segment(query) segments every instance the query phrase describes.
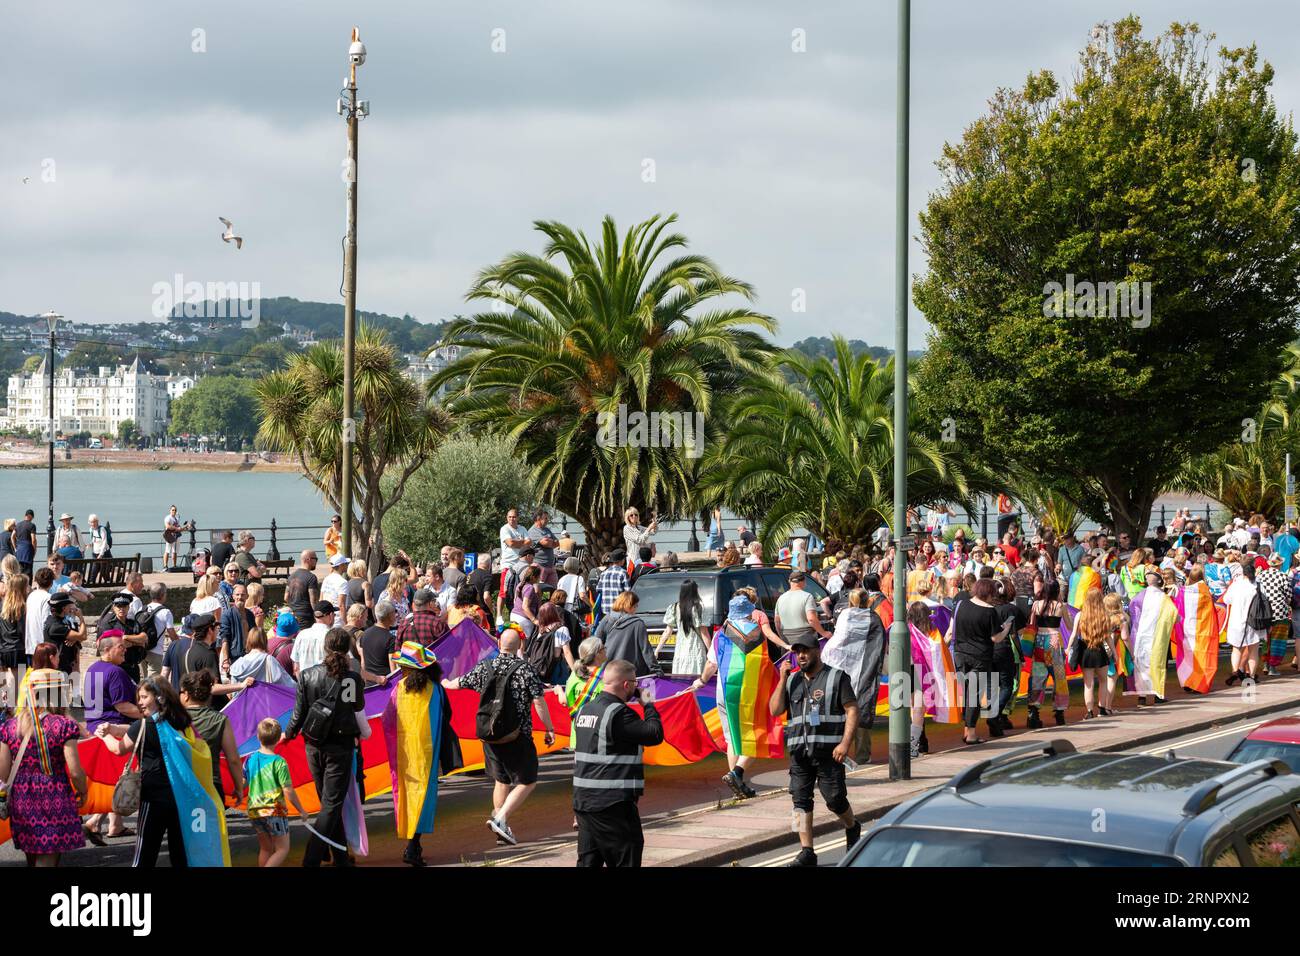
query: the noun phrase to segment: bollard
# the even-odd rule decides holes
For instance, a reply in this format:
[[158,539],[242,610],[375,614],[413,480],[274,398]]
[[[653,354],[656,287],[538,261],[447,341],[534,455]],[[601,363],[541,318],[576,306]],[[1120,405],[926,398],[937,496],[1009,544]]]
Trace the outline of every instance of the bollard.
[[697,533],[697,518],[692,514],[690,521],[691,531],[687,549],[692,552],[698,552],[701,550]]

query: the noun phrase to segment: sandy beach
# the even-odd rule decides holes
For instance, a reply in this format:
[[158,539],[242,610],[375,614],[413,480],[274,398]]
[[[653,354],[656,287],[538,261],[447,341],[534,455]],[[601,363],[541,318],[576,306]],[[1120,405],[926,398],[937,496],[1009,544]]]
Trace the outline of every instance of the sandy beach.
[[[118,470],[162,470],[208,472],[231,472],[248,471],[298,473],[300,468],[297,462],[287,457],[270,455],[266,458],[239,452],[214,452],[208,453],[186,452],[168,448],[151,451],[88,449],[72,449],[68,458],[56,450],[55,468],[98,468]],[[48,451],[45,446],[0,450],[0,468],[46,468],[48,463]]]

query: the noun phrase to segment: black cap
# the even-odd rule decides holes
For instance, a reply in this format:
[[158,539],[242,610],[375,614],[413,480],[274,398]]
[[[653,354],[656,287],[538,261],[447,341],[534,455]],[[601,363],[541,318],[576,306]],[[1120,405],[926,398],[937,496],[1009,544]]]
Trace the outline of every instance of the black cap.
[[431,589],[426,587],[420,587],[414,594],[413,599],[413,603],[423,605],[427,605],[433,602],[436,598],[435,592]]
[[314,611],[317,616],[322,616],[336,613],[336,608],[334,604],[326,600],[321,600],[316,603],[314,607]]
[[790,643],[792,649],[801,646],[812,648],[816,649],[819,645],[818,639],[814,633],[808,632],[807,634],[791,638]]
[[521,550],[517,553],[520,557],[527,556],[532,556],[536,554],[536,549],[533,547],[526,547]]
[[216,618],[210,613],[190,614],[184,621],[187,628],[192,632],[196,632],[212,627],[216,622]]

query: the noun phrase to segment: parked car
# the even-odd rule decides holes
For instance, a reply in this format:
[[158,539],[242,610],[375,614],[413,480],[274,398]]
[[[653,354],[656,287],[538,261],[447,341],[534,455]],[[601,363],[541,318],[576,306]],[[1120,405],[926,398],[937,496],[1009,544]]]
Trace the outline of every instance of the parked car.
[[1015,749],[972,765],[944,784],[893,809],[839,863],[849,867],[921,866],[1162,866],[1209,866],[1294,865],[1300,862],[1300,780],[1282,760],[1259,760],[1243,765],[1200,759],[1077,751],[1067,740]]
[[103,444],[101,439],[95,438],[90,440],[87,447],[93,450],[103,449]]
[[1300,773],[1300,717],[1286,717],[1266,722],[1255,729],[1225,758],[1235,763],[1247,763],[1262,759],[1280,760],[1288,765],[1294,773]]
[[[731,597],[739,587],[753,586],[759,595],[759,605],[770,617],[774,616],[776,599],[789,588],[788,579],[792,569],[788,567],[756,567],[734,566],[726,569],[711,568],[662,570],[641,574],[631,587],[639,599],[637,613],[646,625],[652,645],[657,642],[664,629],[663,616],[668,607],[678,599],[681,584],[688,578],[697,582],[703,608],[702,620],[712,631],[723,624]],[[671,664],[675,642],[675,634],[666,641],[658,656],[659,662],[666,668]],[[827,596],[825,589],[810,576],[806,580],[805,587],[818,603]],[[829,630],[829,621],[823,621]]]

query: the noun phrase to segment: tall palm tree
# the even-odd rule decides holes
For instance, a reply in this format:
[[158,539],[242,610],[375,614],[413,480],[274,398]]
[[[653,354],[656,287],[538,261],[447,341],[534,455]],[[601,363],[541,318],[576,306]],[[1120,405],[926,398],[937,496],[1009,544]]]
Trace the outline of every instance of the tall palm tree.
[[[353,543],[344,546],[352,557],[362,557],[374,568],[382,550],[380,527],[384,514],[401,497],[408,478],[425,462],[449,427],[448,415],[405,373],[403,364],[383,332],[362,324],[357,335],[354,366],[354,394]],[[261,413],[258,443],[296,456],[304,473],[332,509],[341,510],[342,493],[344,357],[338,341],[320,343],[290,358],[287,367],[258,381],[255,390]],[[396,479],[386,494],[383,478]]]
[[[462,346],[466,353],[427,383],[431,393],[450,383],[448,405],[465,426],[509,433],[534,473],[540,497],[576,519],[583,528],[595,554],[619,545],[625,507],[681,515],[690,507],[692,457],[720,431],[713,417],[718,399],[738,392],[762,373],[763,360],[772,348],[758,330],[774,332],[774,320],[745,306],[712,302],[723,297],[754,298],[750,285],[722,273],[709,258],[682,252],[661,263],[661,257],[688,244],[684,235],[665,231],[677,218],[654,216],[620,236],[612,217],[603,219],[599,244],[559,222],[539,221],[534,224],[547,240],[541,255],[518,251],[480,272],[467,298],[492,301],[497,309],[452,321],[441,344]],[[618,430],[617,422],[637,413],[684,414],[683,424],[703,423],[704,435],[692,449]]]
[[[779,374],[757,381],[754,389],[729,403],[730,428],[723,443],[709,452],[700,491],[718,494],[729,503],[760,500],[769,504],[761,535],[765,550],[775,546],[800,524],[824,539],[866,544],[873,530],[893,518],[893,363],[880,364],[865,354],[855,356],[844,338],[834,337],[834,359],[786,351],[775,362]],[[935,504],[943,501],[969,503],[971,488],[956,459],[956,453],[925,433],[921,420],[909,421],[908,460],[909,505]]]

